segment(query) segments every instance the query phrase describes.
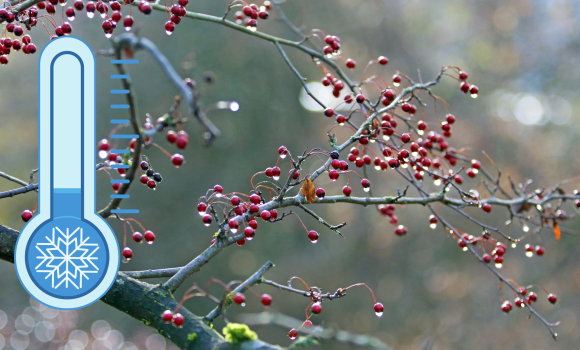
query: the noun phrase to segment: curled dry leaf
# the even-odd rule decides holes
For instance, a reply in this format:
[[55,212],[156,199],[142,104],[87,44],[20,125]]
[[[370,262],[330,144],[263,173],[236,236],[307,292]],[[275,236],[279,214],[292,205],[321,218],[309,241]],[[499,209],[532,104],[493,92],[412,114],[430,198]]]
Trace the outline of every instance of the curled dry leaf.
[[553,229],[555,236],[556,239],[559,240],[561,236],[561,231],[559,226],[554,220],[553,223]]
[[315,192],[316,192],[314,183],[307,178],[306,178],[304,184],[302,188],[302,193],[307,199],[309,203],[312,203],[315,197]]

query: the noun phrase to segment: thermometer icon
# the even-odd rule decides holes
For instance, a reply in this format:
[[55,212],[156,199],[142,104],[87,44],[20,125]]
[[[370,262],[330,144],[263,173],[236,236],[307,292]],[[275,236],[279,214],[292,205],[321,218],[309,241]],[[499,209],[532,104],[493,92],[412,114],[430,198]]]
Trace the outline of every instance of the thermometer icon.
[[75,309],[87,306],[98,300],[109,290],[117,275],[119,264],[119,247],[115,236],[107,222],[95,213],[95,58],[89,47],[81,40],[69,36],[52,40],[42,52],[39,63],[39,213],[29,221],[21,232],[16,245],[15,258],[16,271],[21,282],[30,295],[43,304],[58,309]]

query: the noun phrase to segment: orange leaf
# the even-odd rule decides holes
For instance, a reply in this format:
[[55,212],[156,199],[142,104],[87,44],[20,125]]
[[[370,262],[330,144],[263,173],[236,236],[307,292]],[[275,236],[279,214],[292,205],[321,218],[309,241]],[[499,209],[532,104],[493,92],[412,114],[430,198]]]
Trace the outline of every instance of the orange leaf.
[[555,236],[556,239],[559,240],[561,236],[561,231],[557,223],[554,220],[553,225],[553,229]]
[[307,199],[309,203],[313,203],[312,202],[315,197],[315,187],[312,181],[310,181],[307,177],[304,184],[302,188],[302,193]]

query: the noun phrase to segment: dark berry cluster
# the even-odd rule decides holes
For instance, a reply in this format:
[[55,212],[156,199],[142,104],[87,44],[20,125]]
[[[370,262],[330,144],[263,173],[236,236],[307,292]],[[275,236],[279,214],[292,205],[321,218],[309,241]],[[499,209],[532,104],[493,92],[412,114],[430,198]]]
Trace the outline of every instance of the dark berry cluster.
[[160,173],[155,172],[147,161],[141,161],[140,166],[140,173],[141,171],[140,182],[146,186],[151,189],[156,189],[158,183],[162,182],[162,177]]

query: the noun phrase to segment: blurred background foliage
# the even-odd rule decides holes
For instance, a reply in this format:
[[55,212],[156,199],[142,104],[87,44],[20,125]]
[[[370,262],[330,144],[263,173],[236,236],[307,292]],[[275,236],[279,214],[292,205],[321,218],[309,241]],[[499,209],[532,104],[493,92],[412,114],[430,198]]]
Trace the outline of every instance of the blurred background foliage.
[[[565,234],[558,242],[547,229],[532,239],[547,247],[544,257],[525,258],[523,244],[508,250],[502,274],[523,285],[540,284],[560,297],[554,307],[542,296],[536,307],[549,321],[560,320],[558,343],[553,341],[545,327],[525,310],[515,310],[507,316],[500,311],[501,295],[497,279],[442,231],[429,229],[427,208],[415,207],[397,208],[397,215],[410,231],[404,238],[396,237],[392,225],[373,209],[342,204],[313,207],[330,223],[349,222],[343,230],[344,239],[328,231],[309,216],[300,214],[307,226],[322,233],[317,245],[310,244],[300,223],[293,216],[273,226],[260,221],[255,239],[242,247],[228,247],[189,281],[204,285],[210,277],[227,281],[246,278],[269,259],[277,265],[265,277],[283,283],[295,274],[329,292],[361,281],[369,284],[385,307],[385,314],[380,320],[373,315],[372,302],[367,289],[352,290],[348,297],[325,305],[323,313],[315,318],[313,323],[376,336],[397,349],[420,349],[430,339],[434,349],[573,349],[580,341],[577,330],[580,325],[580,243],[576,235]],[[433,90],[451,104],[449,110],[458,117],[450,145],[462,149],[494,170],[479,151],[483,150],[517,183],[532,179],[535,187],[546,187],[579,174],[578,82],[580,71],[579,49],[580,3],[566,0],[523,0],[495,1],[458,0],[322,1],[291,0],[282,5],[288,17],[307,32],[318,27],[340,37],[344,56],[355,59],[358,69],[346,73],[357,81],[366,62],[383,54],[391,60],[387,66],[371,70],[387,79],[397,70],[425,81],[433,79],[442,65],[457,65],[469,73],[469,82],[480,86],[477,100],[461,93],[455,80],[448,78]],[[227,191],[249,192],[251,175],[275,164],[279,145],[286,145],[294,155],[309,147],[328,148],[326,131],[331,124],[321,113],[308,111],[299,104],[300,85],[271,43],[210,23],[185,19],[170,38],[163,31],[164,13],[155,13],[148,19],[135,11],[137,34],[152,39],[176,66],[189,66],[184,74],[196,80],[206,107],[219,100],[239,101],[239,112],[213,111],[208,114],[224,134],[208,149],[197,143],[200,128],[194,121],[185,126],[191,137],[183,166],[177,170],[160,150],[151,147],[145,153],[165,179],[154,192],[135,182],[123,207],[137,207],[142,212],[134,217],[158,236],[153,246],[131,244],[135,258],[120,268],[129,270],[171,267],[183,265],[207,247],[216,228],[204,228],[195,208],[198,198],[218,182]],[[14,54],[9,65],[0,67],[0,170],[26,180],[37,164],[37,56]],[[139,66],[130,68],[142,120],[147,112],[156,118],[168,111],[177,92],[148,55],[138,52]],[[99,302],[78,312],[77,326],[89,334],[96,320],[106,320],[128,339],[153,332],[137,321]],[[110,96],[109,91],[120,86],[108,77],[115,72],[107,58],[97,57],[98,138],[106,137],[110,131],[109,119],[125,117],[122,111],[111,112],[108,105],[122,101],[122,96]],[[14,319],[29,305],[29,296],[22,288],[11,264],[1,263],[0,309]],[[0,201],[0,222],[16,229],[22,229],[21,211],[36,206],[37,196],[31,193]],[[73,23],[73,34],[86,41],[95,51],[110,48],[97,19],[88,20],[83,12]],[[273,295],[272,309],[302,319],[308,300],[258,285],[255,290]],[[369,173],[375,195],[392,195],[405,184],[392,172]],[[309,81],[320,81],[320,71],[303,53],[287,48],[290,58]],[[222,1],[191,1],[188,10],[221,16],[229,3]],[[260,21],[258,30],[287,38],[297,38],[272,14],[268,21]],[[256,329],[261,339],[288,346],[287,328],[269,327]],[[246,308],[232,307],[227,317],[235,322],[241,313],[263,311],[258,299],[248,293]],[[98,172],[97,207],[106,205],[111,190],[107,173]],[[509,214],[499,207],[485,217],[476,209],[469,211],[493,225],[504,227]],[[480,229],[442,208],[442,213],[459,228],[479,236]],[[205,300],[193,299],[184,305],[201,316],[214,307]],[[429,98],[430,107],[420,110],[432,124],[445,114],[440,105],[436,113]],[[49,38],[40,25],[30,34],[41,49]],[[323,175],[318,183],[330,194],[338,193],[343,184],[330,184]],[[324,342],[321,349],[350,349],[348,345]],[[108,220],[122,242],[123,226],[115,220]],[[505,229],[517,237],[522,231],[518,222]],[[163,349],[159,339],[151,348],[142,340],[138,349]],[[14,188],[14,184],[0,178],[0,192]],[[175,149],[159,136],[156,141],[173,153]],[[319,164],[310,160],[303,173],[313,171]],[[1,331],[9,349],[10,326]],[[580,226],[576,220],[564,226],[578,230]],[[483,189],[474,179],[465,186]],[[282,163],[282,173],[289,171],[288,163]],[[355,186],[355,195],[365,194]]]

